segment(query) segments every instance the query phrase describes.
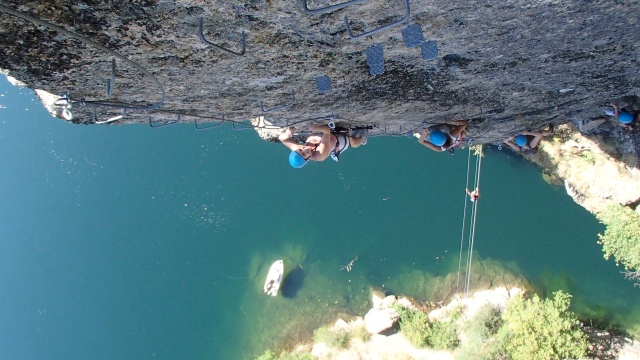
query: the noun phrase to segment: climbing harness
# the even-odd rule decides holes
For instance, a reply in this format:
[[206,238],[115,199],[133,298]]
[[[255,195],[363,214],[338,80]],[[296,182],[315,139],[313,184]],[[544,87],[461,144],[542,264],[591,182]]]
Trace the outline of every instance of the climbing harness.
[[[468,294],[471,275],[472,260],[475,237],[476,224],[478,204],[477,198],[476,201],[472,201],[472,204],[468,227],[469,231],[467,245],[468,252],[467,256],[464,283],[464,289],[465,295]],[[467,166],[467,175],[465,189],[464,206],[459,255],[459,263],[456,287],[456,292],[460,291],[460,276],[462,268],[462,256],[464,245],[465,231],[467,227],[467,189],[469,189],[470,171],[471,157],[472,147],[469,147],[468,161]],[[476,158],[476,161],[474,177],[474,183],[473,187],[474,191],[479,191],[482,160],[483,155],[481,145],[475,154]]]

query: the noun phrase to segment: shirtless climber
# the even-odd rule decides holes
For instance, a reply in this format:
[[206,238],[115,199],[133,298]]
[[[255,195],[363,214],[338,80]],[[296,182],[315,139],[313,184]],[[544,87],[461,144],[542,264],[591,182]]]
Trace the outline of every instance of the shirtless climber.
[[301,168],[309,161],[323,161],[330,156],[337,162],[340,154],[350,147],[356,148],[362,145],[366,144],[366,134],[362,137],[356,138],[343,133],[333,133],[327,125],[315,125],[311,127],[314,134],[308,136],[304,144],[299,144],[292,140],[293,134],[290,127],[279,136],[279,140],[287,147],[292,150],[289,156],[289,162],[292,167],[297,168]]

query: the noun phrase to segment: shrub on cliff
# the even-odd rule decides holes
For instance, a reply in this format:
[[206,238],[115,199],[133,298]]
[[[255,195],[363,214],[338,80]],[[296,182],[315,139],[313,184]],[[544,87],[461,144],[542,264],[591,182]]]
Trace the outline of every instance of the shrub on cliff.
[[570,301],[571,296],[559,291],[554,294],[554,299],[541,299],[535,294],[531,300],[525,300],[520,295],[510,302],[503,316],[504,324],[499,331],[498,338],[504,340],[504,349],[510,358],[526,360],[545,359],[575,359],[585,356],[588,344],[587,337],[574,313],[569,311]]
[[464,345],[458,353],[456,358],[460,360],[490,360],[503,359],[507,358],[504,348],[504,339],[496,336],[503,323],[501,310],[493,305],[487,304],[478,310],[475,316],[466,322],[465,327],[466,341]]
[[350,339],[350,334],[346,330],[342,329],[329,329],[326,327],[321,327],[314,332],[314,338],[315,342],[319,343],[321,342],[325,343],[328,347],[333,348],[344,349],[349,345]]
[[271,350],[268,350],[255,360],[315,360],[315,357],[309,353],[305,352],[295,352],[291,353],[287,352],[283,352],[279,355],[275,355],[277,354]]
[[455,321],[457,318],[456,314],[446,321],[433,321],[429,320],[428,315],[423,312],[409,309],[399,306],[394,307],[398,312],[400,316],[400,330],[415,347],[427,347],[437,349],[450,350],[456,348],[459,343],[459,338],[457,325]]
[[622,264],[627,271],[640,271],[640,215],[628,207],[617,205],[612,205],[598,215],[599,220],[606,225],[605,234],[598,234],[599,238],[599,243],[603,245],[603,250],[605,259],[609,259],[612,255],[614,257],[617,265]]

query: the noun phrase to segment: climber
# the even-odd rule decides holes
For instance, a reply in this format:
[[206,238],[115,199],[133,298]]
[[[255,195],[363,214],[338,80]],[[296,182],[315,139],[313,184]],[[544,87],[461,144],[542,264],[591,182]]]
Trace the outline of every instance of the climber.
[[[453,154],[453,149],[459,146],[465,137],[465,130],[468,123],[464,120],[451,120],[444,124],[436,125],[429,128],[424,128],[418,138],[418,142],[428,148],[437,152],[448,151]],[[428,140],[426,138],[428,134]]]
[[613,110],[609,110],[605,111],[606,114],[612,116],[619,122],[622,127],[633,131],[637,124],[638,112],[631,112],[624,109],[620,109],[616,104],[612,103]]
[[292,140],[293,135],[292,128],[288,128],[279,136],[279,140],[287,147],[292,150],[289,156],[289,162],[292,167],[297,168],[303,167],[309,160],[318,161],[323,161],[330,156],[336,161],[338,161],[339,155],[350,147],[356,148],[367,143],[367,130],[361,131],[360,137],[354,137],[347,133],[339,132],[333,133],[331,129],[326,125],[313,125],[311,129],[315,134],[308,136],[304,144],[299,144]]
[[543,136],[548,136],[553,134],[553,126],[554,125],[550,124],[547,130],[535,132],[529,131],[524,131],[519,134],[515,136],[511,136],[503,141],[504,143],[510,146],[514,151],[518,152],[522,152],[527,155],[528,155],[537,151],[537,147]]
[[479,197],[479,190],[477,187],[474,191],[470,192],[469,189],[466,189],[467,194],[469,195],[470,201],[475,202]]

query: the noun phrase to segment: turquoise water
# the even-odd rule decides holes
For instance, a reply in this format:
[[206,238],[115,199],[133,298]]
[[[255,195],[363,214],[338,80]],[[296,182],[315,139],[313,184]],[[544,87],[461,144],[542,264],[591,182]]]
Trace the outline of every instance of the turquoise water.
[[[285,147],[260,141],[253,131],[234,131],[230,127],[198,132],[189,124],[152,129],[145,126],[79,126],[52,119],[28,90],[11,87],[3,77],[0,88],[0,189],[0,359],[247,359],[282,341],[282,333],[295,340],[336,312],[364,313],[371,286],[414,296],[423,295],[425,290],[416,284],[457,270],[467,157],[463,150],[452,156],[426,151],[411,138],[372,138],[365,148],[348,150],[339,162],[314,163],[297,172],[288,166]],[[622,324],[637,332],[640,319],[639,290],[623,279],[614,264],[603,260],[595,235],[604,228],[562,191],[545,184],[537,168],[504,152],[488,151],[484,161],[474,258],[496,261],[516,268],[546,291],[562,288],[574,294],[577,311]],[[289,274],[280,297],[267,299],[260,291],[269,265],[278,258],[284,258]],[[351,273],[339,269],[358,256]],[[304,317],[307,327],[294,320]]]

